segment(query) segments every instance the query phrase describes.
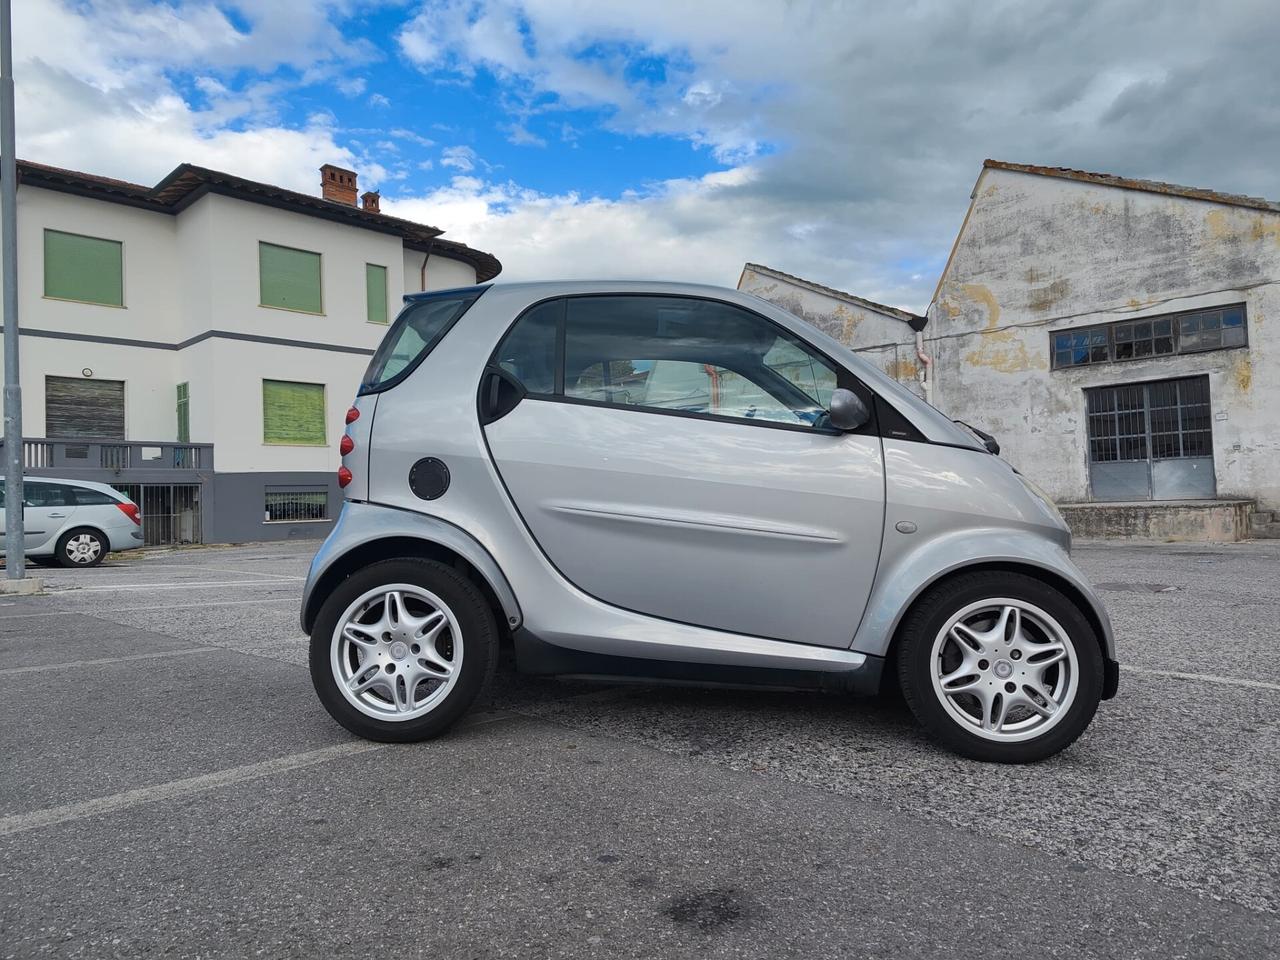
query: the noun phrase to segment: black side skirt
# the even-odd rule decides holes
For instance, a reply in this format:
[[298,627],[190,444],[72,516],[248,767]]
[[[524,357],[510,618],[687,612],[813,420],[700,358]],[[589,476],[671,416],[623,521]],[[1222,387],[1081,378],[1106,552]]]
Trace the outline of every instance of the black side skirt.
[[573,650],[546,642],[522,627],[514,632],[517,669],[522,673],[702,686],[765,688],[780,690],[806,690],[873,695],[878,692],[884,659],[870,655],[862,665],[838,671],[806,671],[622,657]]

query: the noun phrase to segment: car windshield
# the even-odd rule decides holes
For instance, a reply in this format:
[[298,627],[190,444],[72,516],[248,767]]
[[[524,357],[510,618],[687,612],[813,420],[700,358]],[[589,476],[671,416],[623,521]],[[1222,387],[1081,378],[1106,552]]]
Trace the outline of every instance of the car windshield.
[[393,386],[406,377],[443,337],[457,320],[488,287],[447,291],[411,301],[401,312],[377,349],[364,376],[360,389],[361,394],[375,393]]

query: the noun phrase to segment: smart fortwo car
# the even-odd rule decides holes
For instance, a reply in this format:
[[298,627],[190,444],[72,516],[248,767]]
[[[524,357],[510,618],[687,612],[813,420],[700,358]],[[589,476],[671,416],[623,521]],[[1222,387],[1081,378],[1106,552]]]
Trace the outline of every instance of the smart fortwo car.
[[897,682],[917,719],[942,743],[971,758],[1009,762],[1038,761],[1073,743],[1118,684],[1112,631],[1105,609],[1068,556],[1071,534],[1051,502],[983,442],[837,342],[772,304],[735,291],[687,284],[574,282],[481,286],[412,296],[378,348],[347,419],[339,476],[347,497],[340,519],[312,562],[301,609],[315,688],[332,717],[360,736],[385,741],[416,741],[444,732],[473,702],[495,669],[500,639],[513,637],[517,669],[536,674],[606,676],[870,693]]

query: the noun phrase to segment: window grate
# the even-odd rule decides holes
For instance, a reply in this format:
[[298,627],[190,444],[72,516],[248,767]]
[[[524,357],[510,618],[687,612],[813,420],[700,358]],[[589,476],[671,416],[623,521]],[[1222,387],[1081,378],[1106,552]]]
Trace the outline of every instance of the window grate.
[[329,519],[328,508],[328,491],[321,489],[309,489],[307,490],[269,490],[265,492],[265,500],[264,523],[321,521]]

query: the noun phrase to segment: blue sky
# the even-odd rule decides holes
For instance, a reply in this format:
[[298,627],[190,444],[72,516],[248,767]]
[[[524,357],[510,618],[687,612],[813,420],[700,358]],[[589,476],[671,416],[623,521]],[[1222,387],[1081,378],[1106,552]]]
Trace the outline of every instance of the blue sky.
[[498,254],[508,278],[640,276],[734,284],[745,260],[763,263],[883,302],[924,311],[984,157],[1095,170],[1275,197],[1280,131],[1269,92],[1280,88],[1280,21],[1269,1],[1058,0],[1051,2],[908,0],[904,3],[708,0],[407,0],[364,4],[348,0],[22,0],[14,14],[20,156],[106,175],[151,183],[184,160],[315,193],[320,163],[348,164],[384,196],[384,210],[443,228],[448,236]]

